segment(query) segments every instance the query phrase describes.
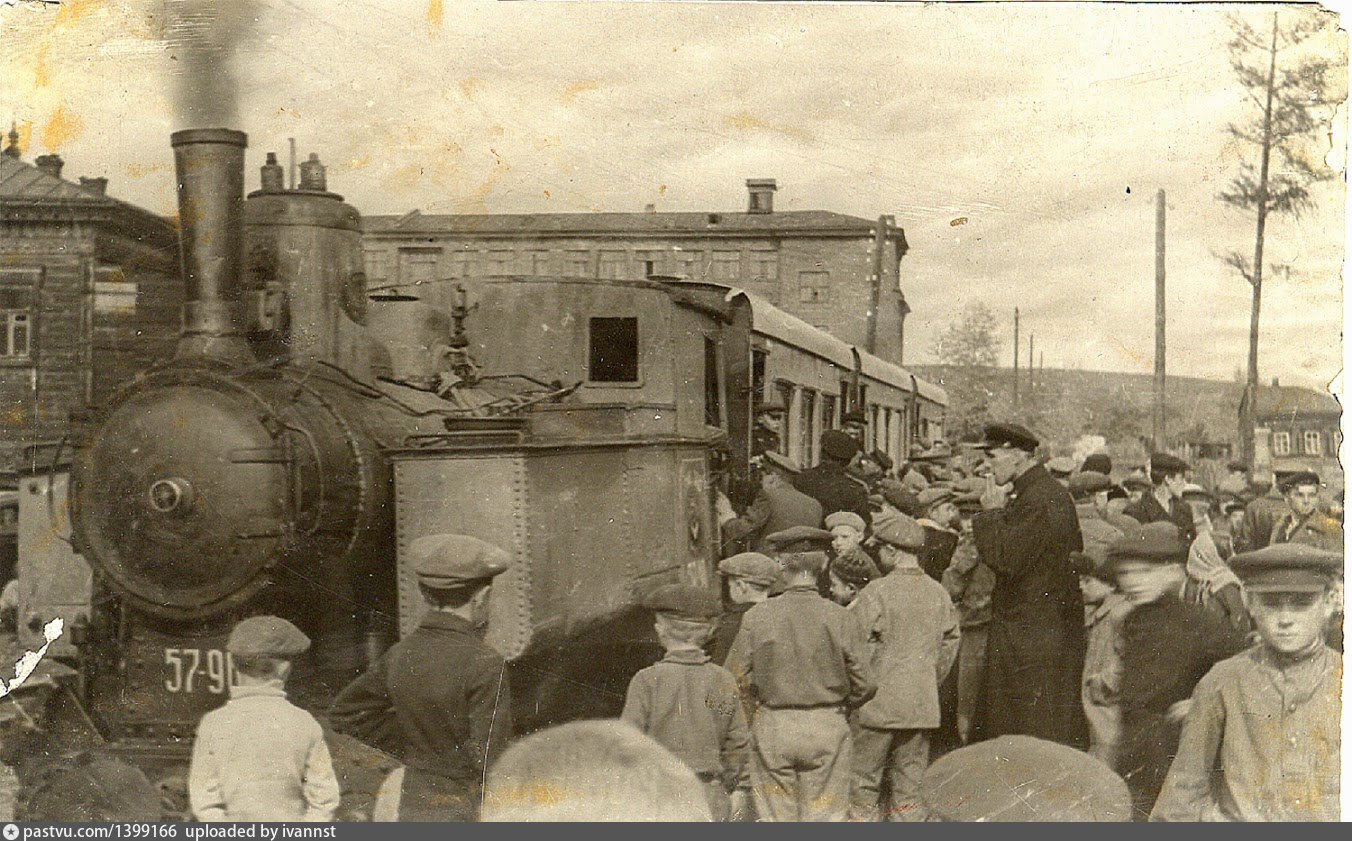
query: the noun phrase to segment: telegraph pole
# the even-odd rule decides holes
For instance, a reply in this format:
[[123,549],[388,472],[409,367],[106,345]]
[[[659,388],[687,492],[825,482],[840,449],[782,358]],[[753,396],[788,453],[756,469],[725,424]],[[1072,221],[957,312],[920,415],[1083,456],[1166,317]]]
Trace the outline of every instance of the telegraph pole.
[[1013,405],[1016,411],[1019,405],[1019,353],[1020,349],[1019,340],[1019,309],[1016,307],[1014,311],[1014,343],[1013,366]]
[[1157,192],[1156,201],[1155,270],[1155,363],[1154,367],[1155,381],[1152,431],[1153,449],[1157,452],[1164,451],[1166,438],[1165,421],[1166,355],[1166,316],[1165,293],[1166,270],[1165,265],[1165,224],[1166,220],[1165,191],[1161,189]]
[[1031,331],[1029,334],[1028,363],[1028,392],[1031,399],[1035,386],[1034,377],[1034,335]]

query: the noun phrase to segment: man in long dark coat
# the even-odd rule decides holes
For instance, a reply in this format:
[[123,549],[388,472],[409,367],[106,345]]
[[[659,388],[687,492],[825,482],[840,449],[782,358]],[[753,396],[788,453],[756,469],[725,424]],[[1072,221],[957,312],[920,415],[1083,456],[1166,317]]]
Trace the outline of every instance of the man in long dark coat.
[[[972,741],[1007,735],[1029,735],[1085,750],[1089,732],[1079,697],[1086,646],[1082,597],[1069,555],[1083,548],[1075,507],[1066,488],[1051,477],[1033,458],[1039,439],[1021,425],[989,424],[985,430],[992,480],[982,498],[983,511],[973,519],[973,534],[981,559],[996,575],[985,674]],[[1008,495],[1002,486],[1012,483],[1013,489]]]

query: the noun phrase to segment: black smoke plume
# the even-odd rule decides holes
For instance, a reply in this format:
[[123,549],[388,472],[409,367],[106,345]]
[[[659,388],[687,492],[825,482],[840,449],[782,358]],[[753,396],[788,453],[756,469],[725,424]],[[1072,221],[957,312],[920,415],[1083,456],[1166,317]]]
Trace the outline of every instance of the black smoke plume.
[[238,51],[253,33],[257,0],[163,0],[165,40],[172,56],[175,111],[179,128],[239,127],[239,104]]

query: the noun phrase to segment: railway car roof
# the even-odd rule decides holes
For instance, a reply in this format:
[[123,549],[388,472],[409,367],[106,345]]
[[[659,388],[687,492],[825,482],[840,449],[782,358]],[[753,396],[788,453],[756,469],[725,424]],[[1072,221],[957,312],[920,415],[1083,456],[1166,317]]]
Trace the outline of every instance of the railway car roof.
[[[674,280],[674,284],[685,284],[726,289],[725,300],[731,300],[739,295],[745,296],[751,306],[753,332],[801,349],[850,370],[854,367],[853,354],[857,349],[845,342],[780,309],[762,297],[742,289],[704,281]],[[859,349],[861,375],[909,391],[913,375],[905,369]],[[922,397],[941,404],[947,404],[946,392],[940,387],[917,377],[915,381],[918,394]]]

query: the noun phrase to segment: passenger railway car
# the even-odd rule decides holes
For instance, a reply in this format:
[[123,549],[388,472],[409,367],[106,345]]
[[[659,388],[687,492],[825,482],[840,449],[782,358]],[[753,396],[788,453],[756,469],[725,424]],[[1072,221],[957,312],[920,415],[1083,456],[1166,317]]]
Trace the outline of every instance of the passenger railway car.
[[618,714],[628,678],[658,652],[635,596],[647,585],[679,579],[714,589],[717,545],[711,491],[748,474],[753,406],[770,389],[784,389],[794,409],[786,446],[811,464],[819,431],[836,423],[845,405],[868,407],[875,445],[894,454],[940,432],[944,393],[733,288],[671,279],[482,278],[457,281],[447,306],[430,306],[411,288],[367,290],[360,268],[359,216],[328,188],[318,161],[306,162],[298,189],[286,189],[273,157],[262,169],[262,188],[243,197],[243,133],[209,128],[174,134],[187,305],[176,355],[144,372],[72,428],[71,542],[94,571],[89,618],[75,627],[83,704],[105,739],[133,754],[182,757],[201,714],[224,701],[233,673],[223,640],[242,616],[270,611],[296,621],[315,642],[293,676],[292,695],[316,708],[417,621],[423,606],[408,565],[407,546],[419,536],[448,530],[478,536],[510,551],[516,563],[494,588],[488,638],[513,664],[514,714],[523,730],[575,717]]

